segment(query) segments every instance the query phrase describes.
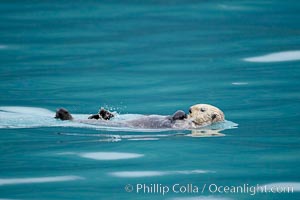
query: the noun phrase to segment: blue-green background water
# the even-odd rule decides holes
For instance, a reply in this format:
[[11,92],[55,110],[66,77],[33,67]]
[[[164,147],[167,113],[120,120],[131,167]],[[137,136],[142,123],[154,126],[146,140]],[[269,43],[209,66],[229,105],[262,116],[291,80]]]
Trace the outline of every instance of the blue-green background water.
[[[73,113],[95,113],[101,105],[123,113],[159,114],[168,115],[179,109],[188,110],[189,106],[198,103],[209,103],[221,108],[228,119],[239,124],[239,128],[223,131],[225,137],[200,138],[184,137],[167,137],[156,140],[122,140],[118,142],[104,142],[90,134],[112,134],[111,132],[77,127],[45,127],[17,129],[0,128],[0,199],[164,199],[195,197],[201,199],[299,199],[300,166],[299,155],[300,63],[299,58],[283,62],[250,62],[244,59],[273,53],[291,51],[300,53],[300,3],[296,1],[274,1],[66,1],[0,1],[0,106],[40,107],[54,111],[59,107],[65,107]],[[129,193],[124,190],[125,185],[137,183],[171,185],[178,183],[199,185],[214,183],[218,185],[268,184],[294,182],[294,194],[223,194],[206,192],[177,194],[171,192],[166,195]],[[79,156],[91,152],[113,152],[139,154],[143,156],[130,159],[100,160]],[[158,172],[150,176],[126,177],[114,176],[113,173],[126,171]],[[25,178],[38,178],[59,177],[65,181],[34,183]],[[146,133],[132,132],[112,132],[121,135],[141,135]],[[191,170],[203,170],[208,173],[191,173]],[[72,133],[76,135],[64,135],[56,133]],[[19,183],[16,178],[28,183]],[[176,130],[167,134],[177,134]]]

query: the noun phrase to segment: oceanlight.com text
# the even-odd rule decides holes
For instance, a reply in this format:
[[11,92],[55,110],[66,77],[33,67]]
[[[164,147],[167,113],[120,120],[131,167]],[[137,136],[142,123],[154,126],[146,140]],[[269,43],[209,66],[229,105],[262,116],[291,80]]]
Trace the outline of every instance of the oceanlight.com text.
[[149,184],[142,183],[138,183],[133,185],[128,183],[125,187],[125,191],[127,192],[139,194],[160,194],[164,196],[170,193],[181,194],[201,194],[205,193],[216,194],[248,194],[252,196],[258,193],[293,193],[294,191],[293,186],[282,186],[278,185],[274,186],[260,185],[259,184],[253,185],[248,184],[236,185],[221,185],[212,183],[210,184],[183,184],[175,183],[171,185],[166,185],[157,183]]

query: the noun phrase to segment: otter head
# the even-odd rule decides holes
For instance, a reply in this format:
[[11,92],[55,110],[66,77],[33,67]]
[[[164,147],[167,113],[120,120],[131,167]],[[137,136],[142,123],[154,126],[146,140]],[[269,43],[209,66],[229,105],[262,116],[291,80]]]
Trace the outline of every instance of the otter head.
[[69,111],[63,108],[61,108],[57,110],[56,113],[55,118],[63,120],[72,120],[73,118],[71,114],[70,115]]
[[225,117],[223,112],[219,109],[213,106],[206,104],[198,104],[191,107],[190,106],[188,118],[196,127],[199,126],[203,126],[211,124],[216,122],[223,121],[224,121]]

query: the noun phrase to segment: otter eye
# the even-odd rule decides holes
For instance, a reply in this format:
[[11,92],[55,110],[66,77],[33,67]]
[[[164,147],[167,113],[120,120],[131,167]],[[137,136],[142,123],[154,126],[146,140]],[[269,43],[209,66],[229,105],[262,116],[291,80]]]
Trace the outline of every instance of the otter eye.
[[200,110],[201,112],[205,112],[206,110],[206,108],[201,108]]
[[190,115],[192,112],[191,107],[189,110]]

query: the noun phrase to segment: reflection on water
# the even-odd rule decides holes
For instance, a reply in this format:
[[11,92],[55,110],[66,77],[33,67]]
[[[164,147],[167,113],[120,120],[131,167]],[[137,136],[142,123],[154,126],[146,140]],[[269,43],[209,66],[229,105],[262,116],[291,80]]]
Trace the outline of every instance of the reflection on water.
[[250,62],[280,62],[293,61],[300,60],[300,52],[299,50],[297,51],[292,51],[278,52],[265,55],[261,56],[246,58],[243,60]]
[[16,178],[4,179],[0,179],[0,186],[5,185],[23,184],[41,183],[56,182],[72,181],[77,180],[83,179],[82,177],[76,176],[58,176],[54,177],[47,177],[29,178]]
[[98,160],[112,160],[127,159],[138,158],[144,156],[141,154],[129,153],[111,152],[90,152],[88,153],[83,153],[79,154],[80,157],[93,159]]
[[118,177],[127,178],[148,177],[159,176],[182,174],[182,175],[193,174],[201,174],[210,173],[214,173],[214,172],[203,170],[184,170],[180,171],[126,171],[114,172],[110,173],[110,175]]

